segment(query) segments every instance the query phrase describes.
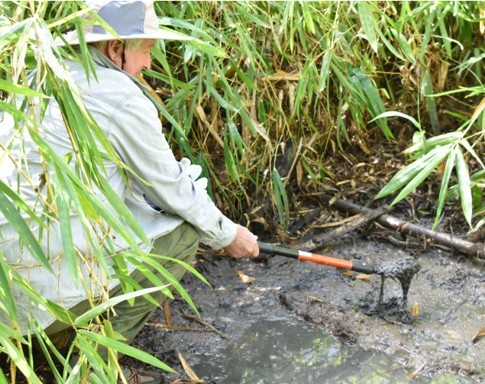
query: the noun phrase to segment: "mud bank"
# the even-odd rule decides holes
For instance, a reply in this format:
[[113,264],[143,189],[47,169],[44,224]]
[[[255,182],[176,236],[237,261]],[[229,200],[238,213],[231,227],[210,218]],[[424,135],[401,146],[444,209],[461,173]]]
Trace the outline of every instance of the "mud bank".
[[[194,320],[195,314],[179,299],[170,303],[171,322],[177,329],[166,329],[167,318],[160,309],[134,342],[139,346],[165,361],[179,372],[166,375],[166,383],[188,377],[187,370],[180,363],[182,357],[198,377],[208,383],[294,383],[331,382],[373,377],[375,382],[485,382],[485,339],[474,338],[478,331],[485,327],[485,277],[483,265],[439,251],[414,255],[421,267],[411,284],[404,310],[408,317],[404,322],[400,309],[402,294],[400,283],[391,279],[386,280],[382,307],[378,307],[381,280],[378,275],[364,276],[306,262],[301,262],[279,257],[271,257],[264,261],[230,260],[206,253],[199,257],[196,267],[210,281],[210,288],[191,275],[184,276],[183,283],[199,308],[199,321]],[[358,255],[360,261],[376,265],[409,257],[410,253],[386,244],[363,240],[349,241],[333,247],[329,252],[336,257],[350,259]],[[329,363],[336,354],[340,357],[333,366]],[[350,369],[354,370],[343,379],[341,375]],[[297,373],[298,380],[288,372]],[[240,371],[246,361],[248,367]],[[311,360],[314,366],[307,370]]]

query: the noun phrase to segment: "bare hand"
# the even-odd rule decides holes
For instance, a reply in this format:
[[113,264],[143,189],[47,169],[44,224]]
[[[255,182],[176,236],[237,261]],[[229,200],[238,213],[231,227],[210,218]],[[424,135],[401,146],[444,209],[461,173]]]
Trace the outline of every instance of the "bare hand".
[[240,225],[237,225],[237,232],[236,237],[232,243],[225,248],[225,252],[230,256],[237,258],[248,258],[257,257],[259,254],[259,249],[256,236],[246,228]]

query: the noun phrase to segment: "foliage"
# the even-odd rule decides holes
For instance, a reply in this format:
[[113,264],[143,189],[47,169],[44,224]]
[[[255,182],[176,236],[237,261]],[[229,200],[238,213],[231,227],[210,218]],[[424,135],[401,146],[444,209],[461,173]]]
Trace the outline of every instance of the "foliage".
[[[158,60],[148,75],[156,77],[154,84],[177,123],[178,130],[171,129],[181,151],[202,164],[211,179],[215,197],[233,217],[239,217],[244,210],[249,221],[258,220],[263,206],[267,217],[274,217],[284,229],[287,225],[292,202],[279,180],[287,187],[292,183],[303,191],[318,190],[329,178],[324,162],[329,151],[342,150],[350,143],[363,143],[362,148],[368,152],[366,144],[378,129],[389,141],[403,134],[402,119],[387,119],[386,110],[392,110],[413,118],[427,137],[458,130],[468,119],[465,115],[477,110],[483,90],[483,47],[484,21],[477,16],[484,13],[478,2],[367,2],[209,2],[159,3],[162,24],[178,28],[226,52],[224,56],[202,55],[195,47],[184,44],[172,51],[163,44],[155,55]],[[483,117],[476,116],[468,131],[477,147],[481,146]],[[281,170],[278,159],[287,156],[294,161],[289,169]],[[460,86],[470,90],[466,98],[455,92]],[[465,161],[472,160],[465,150]],[[404,126],[409,133],[413,125]],[[288,154],[289,146],[296,151]]]
[[[10,358],[10,380],[14,383],[19,371],[30,382],[40,382],[35,369],[39,368],[38,356],[34,357],[31,337],[21,336],[30,333],[34,334],[47,362],[58,382],[95,380],[111,383],[116,381],[118,354],[126,354],[164,369],[170,369],[163,363],[148,354],[119,342],[120,336],[113,333],[110,322],[104,314],[121,300],[131,300],[141,295],[148,295],[155,290],[162,290],[171,296],[167,287],[169,283],[196,309],[186,290],[164,269],[162,262],[167,258],[143,252],[138,239],[149,242],[138,223],[119,196],[115,193],[107,182],[104,161],[108,159],[123,167],[115,152],[82,103],[78,90],[65,67],[62,54],[80,60],[87,71],[92,68],[89,55],[78,56],[72,49],[62,52],[54,40],[59,28],[76,19],[83,11],[78,3],[14,2],[2,3],[0,23],[0,50],[2,71],[0,81],[2,134],[12,127],[14,135],[0,147],[0,161],[3,176],[9,171],[9,158],[15,148],[24,148],[26,138],[37,146],[45,172],[42,180],[33,180],[23,162],[27,163],[28,150],[16,165],[22,183],[29,183],[39,202],[34,209],[26,204],[20,192],[0,180],[0,211],[17,233],[26,250],[49,271],[53,272],[52,264],[57,260],[51,255],[46,255],[41,244],[44,233],[48,233],[53,222],[59,225],[64,259],[72,279],[80,286],[91,287],[97,283],[82,272],[79,252],[74,245],[71,217],[74,213],[79,217],[91,254],[82,256],[94,257],[107,276],[127,270],[127,263],[134,265],[156,284],[157,288],[141,290],[137,282],[126,272],[121,281],[126,294],[110,299],[103,282],[99,282],[99,289],[105,299],[99,304],[93,302],[91,311],[79,316],[46,299],[30,286],[13,265],[8,264],[2,254],[0,260],[0,309],[12,322],[0,325],[5,330],[0,338],[0,351]],[[22,329],[18,321],[18,309],[13,299],[13,291],[19,291],[37,305],[74,329],[76,336],[66,358],[48,339],[34,318],[28,329]],[[72,145],[72,151],[62,159],[48,144],[40,132],[42,118],[50,98],[55,98],[60,107]],[[129,251],[118,251],[110,231],[115,231],[129,247]],[[69,367],[69,355],[76,348],[82,352],[77,367]],[[108,347],[108,365],[102,361],[98,351],[99,344]],[[160,271],[165,279],[155,281],[149,269],[143,266],[150,266]],[[5,365],[0,372],[0,380],[6,381]],[[188,269],[205,281],[193,268],[187,265]]]
[[[438,199],[438,204],[435,221],[433,227],[438,225],[446,201],[453,197],[460,196],[463,213],[468,224],[474,230],[479,229],[485,222],[484,204],[482,200],[482,193],[485,180],[485,165],[475,149],[480,147],[485,135],[485,121],[484,117],[485,103],[485,97],[472,115],[457,131],[439,135],[426,140],[424,130],[419,130],[413,137],[414,144],[404,152],[408,154],[412,154],[413,162],[399,171],[379,193],[376,198],[384,197],[402,189],[398,196],[394,199],[393,204],[397,203],[418,187],[432,172],[441,167],[442,179]],[[476,161],[480,169],[471,175],[464,157],[464,152]],[[387,116],[399,116],[409,118],[420,129],[420,125],[412,117],[386,111]],[[458,183],[449,189],[449,184],[454,169]],[[473,129],[474,124],[481,117],[482,123],[476,133]],[[476,226],[471,223],[474,214],[478,218]]]
[[[160,112],[171,140],[180,153],[203,165],[214,199],[230,216],[258,220],[261,206],[270,220],[274,217],[283,229],[288,224],[292,202],[289,186],[305,191],[317,190],[330,178],[324,162],[331,151],[343,150],[355,142],[364,143],[378,132],[391,141],[403,133],[400,123],[410,121],[416,131],[413,146],[406,151],[413,162],[396,175],[377,197],[401,191],[396,200],[404,198],[437,168],[444,164],[436,217],[440,216],[447,198],[459,195],[466,219],[475,230],[483,223],[483,164],[479,155],[483,145],[484,124],[483,101],[483,6],[478,2],[445,1],[387,2],[360,1],[278,2],[241,1],[237,2],[156,2],[161,24],[197,38],[190,43],[162,42],[153,50],[154,66],[144,74],[161,100]],[[53,40],[64,30],[81,27],[78,16],[84,12],[80,2],[3,2],[0,9],[0,110],[12,116],[19,131],[34,139],[52,176],[45,181],[49,193],[42,213],[30,211],[16,193],[0,183],[0,208],[34,256],[49,268],[36,236],[30,232],[26,219],[43,223],[48,219],[62,223],[64,250],[73,279],[79,279],[68,216],[72,211],[80,215],[94,254],[104,267],[113,247],[105,233],[108,227],[117,228],[133,252],[120,255],[120,269],[124,262],[139,256],[148,263],[154,260],[138,248],[132,232],[143,238],[138,225],[104,180],[102,157],[111,159],[124,167],[85,109],[62,61],[66,56],[81,61],[88,72],[92,68],[83,43],[80,57],[68,47],[60,49]],[[80,321],[37,295],[5,261],[0,269],[2,309],[10,315],[13,324],[2,324],[1,350],[13,358],[13,365],[33,382],[38,382],[29,350],[30,342],[15,325],[15,307],[9,291],[14,284],[63,321],[77,325],[76,346],[85,351],[76,368],[59,369],[55,361],[66,362],[34,322],[31,326],[46,355],[56,357],[49,363],[58,381],[85,381],[91,365],[100,382],[114,382],[117,350],[160,365],[139,351],[125,348],[99,314],[115,302],[109,299]],[[74,145],[71,159],[58,158],[38,134],[40,117],[49,97],[59,100]],[[96,351],[103,343],[112,349],[108,365],[101,361]],[[133,282],[125,280],[126,300],[139,295]],[[100,189],[106,201],[99,201],[91,191]],[[9,151],[4,147],[0,164]],[[290,158],[290,164],[281,165],[284,158]],[[457,183],[451,187],[455,169]],[[181,286],[181,295],[191,301]]]

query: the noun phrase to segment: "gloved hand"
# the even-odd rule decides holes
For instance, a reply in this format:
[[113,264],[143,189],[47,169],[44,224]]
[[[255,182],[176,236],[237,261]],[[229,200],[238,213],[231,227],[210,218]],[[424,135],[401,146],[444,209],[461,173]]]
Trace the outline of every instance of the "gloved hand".
[[199,178],[202,172],[202,167],[198,165],[194,164],[192,164],[188,158],[182,158],[180,162],[179,163],[183,170],[187,170],[188,173],[190,178],[194,181],[194,183],[198,189],[206,189],[208,184],[208,180],[205,177]]

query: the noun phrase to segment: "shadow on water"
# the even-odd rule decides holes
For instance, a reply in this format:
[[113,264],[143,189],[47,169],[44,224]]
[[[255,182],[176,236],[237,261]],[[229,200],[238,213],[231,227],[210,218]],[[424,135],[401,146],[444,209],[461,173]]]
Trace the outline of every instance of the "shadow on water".
[[[287,320],[262,320],[251,325],[239,339],[234,341],[215,354],[199,357],[199,363],[192,367],[199,377],[209,383],[272,384],[341,383],[403,383],[410,378],[411,372],[382,352],[368,351],[361,348],[344,345],[336,338],[321,331],[298,325],[289,324]],[[412,379],[412,383],[456,383],[469,381],[458,381],[450,375],[436,376],[432,380],[422,377]]]

